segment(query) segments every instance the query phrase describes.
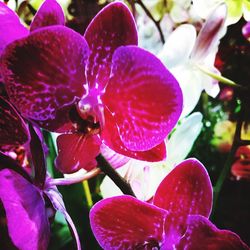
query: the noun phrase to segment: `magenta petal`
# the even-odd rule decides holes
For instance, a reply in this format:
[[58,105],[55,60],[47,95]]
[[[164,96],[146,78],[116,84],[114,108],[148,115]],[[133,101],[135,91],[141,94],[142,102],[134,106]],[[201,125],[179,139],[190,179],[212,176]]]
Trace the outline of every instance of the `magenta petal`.
[[65,24],[65,20],[64,13],[61,7],[57,2],[56,0],[45,0],[44,2],[38,10],[31,24],[30,29],[31,32],[39,28],[40,28],[53,25],[63,25]]
[[58,156],[56,159],[56,166],[61,172],[66,174],[75,172],[82,168],[86,170],[90,170],[96,167],[95,157],[99,154],[101,142],[99,138],[95,135],[91,136],[86,136],[82,134],[62,134],[57,138]]
[[194,249],[201,249],[216,250],[220,249],[231,250],[245,250],[243,249],[249,250],[249,247],[245,243],[241,241],[240,237],[236,234],[230,231],[226,230],[221,230],[217,229],[215,225],[214,225],[206,218],[202,216],[197,215],[193,216],[189,216],[188,221],[188,226],[187,230],[185,234],[182,238],[176,249],[182,250],[183,249],[189,250]]
[[95,85],[98,84],[99,89],[103,89],[107,83],[110,74],[110,70],[113,52],[120,46],[125,45],[137,45],[137,32],[135,23],[131,13],[125,4],[119,2],[115,2],[110,4],[106,7],[102,9],[92,21],[88,27],[84,35],[87,41],[90,48],[90,56],[87,69],[87,77],[90,88],[97,86]]
[[166,224],[166,231],[170,234],[182,233],[185,228],[182,227],[186,222],[188,215],[198,214],[208,217],[210,214],[212,206],[212,186],[207,172],[205,168],[198,160],[194,159],[189,159],[184,161],[174,168],[164,179],[159,186],[154,197],[153,204],[161,208],[168,210],[172,215],[170,220]]
[[27,250],[39,249],[40,250],[46,250],[49,242],[50,232],[49,224],[45,208],[45,203],[39,191],[32,184],[15,172],[8,169],[0,170],[0,199],[2,202],[6,213],[7,223],[9,234],[13,242],[18,249]]
[[10,43],[17,39],[19,39],[28,35],[29,31],[20,23],[19,18],[10,8],[8,8],[6,4],[2,2],[0,2],[0,35],[1,33],[0,40],[0,54],[1,54],[5,47]]
[[120,137],[126,148],[135,151],[144,151],[149,150],[163,142],[178,120],[182,109],[182,93],[177,81],[159,60],[155,56],[148,52],[135,46],[121,47],[115,51],[112,62],[112,68],[111,77],[106,89],[105,94],[101,97],[104,105],[110,110],[119,130]]
[[[26,38],[17,41],[11,44],[5,51],[2,62],[4,80],[8,94],[12,103],[16,106],[23,116],[33,120],[44,121],[54,119],[58,110],[73,103],[77,97],[81,97],[85,92],[83,85],[85,82],[84,68],[88,55],[88,49],[87,44],[84,39],[77,33],[63,26],[50,26],[36,31]],[[74,53],[71,52],[74,47]]]
[[166,157],[166,147],[164,142],[149,150],[143,151],[132,151],[125,147],[125,146],[121,140],[119,135],[117,126],[114,121],[113,117],[107,109],[105,109],[105,126],[103,131],[102,132],[102,137],[106,145],[116,152],[125,156],[127,156],[135,159],[140,160],[151,162],[155,162],[164,160]]
[[0,146],[10,145],[13,146],[21,145],[25,143],[29,140],[29,134],[26,125],[21,117],[10,103],[6,100],[0,97]]
[[164,221],[168,214],[167,211],[165,211],[147,203],[140,201],[130,196],[124,195],[123,196],[119,196],[102,200],[93,206],[90,212],[90,221],[92,230],[101,247],[106,250],[119,249],[152,249],[150,248],[146,248],[147,243],[150,244],[162,242],[163,228]]

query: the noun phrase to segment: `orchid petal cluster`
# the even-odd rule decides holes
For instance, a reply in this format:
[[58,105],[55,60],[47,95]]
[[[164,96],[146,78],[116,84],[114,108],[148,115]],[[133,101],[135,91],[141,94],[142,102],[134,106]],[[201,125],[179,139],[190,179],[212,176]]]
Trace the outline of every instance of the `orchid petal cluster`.
[[225,29],[224,23],[226,18],[226,5],[220,5],[208,18],[204,24],[197,37],[196,36],[196,30],[194,26],[190,24],[186,24],[180,25],[177,29],[173,31],[167,39],[162,50],[158,55],[159,57],[170,70],[178,80],[182,89],[184,101],[183,108],[182,117],[188,115],[195,107],[199,100],[202,91],[205,90],[210,96],[215,97],[219,94],[219,88],[218,81],[212,77],[207,73],[220,75],[220,73],[214,66],[215,57],[220,38],[224,35]]
[[121,196],[105,199],[99,202],[91,209],[90,216],[92,230],[100,245],[104,249],[186,249],[249,249],[236,234],[230,231],[217,229],[208,219],[211,211],[212,201],[212,186],[208,175],[203,165],[198,161],[194,159],[188,159],[180,164],[168,174],[159,186],[155,194],[152,204],[140,201],[130,196]]
[[[120,2],[113,3],[104,8],[92,21],[83,36],[64,26],[64,21],[62,9],[54,0],[46,0],[38,11],[31,25],[30,33],[26,32],[25,37],[9,44],[4,50],[1,60],[1,75],[11,102],[25,118],[48,130],[62,133],[57,140],[58,150],[57,167],[64,173],[71,173],[83,168],[89,170],[96,166],[95,158],[99,153],[101,142],[115,151],[124,155],[138,159],[153,161],[158,161],[165,158],[166,152],[164,140],[178,120],[182,109],[182,93],[177,81],[157,58],[148,52],[137,47],[137,33],[134,21],[128,8]],[[0,5],[3,10],[7,9],[5,5]],[[15,30],[19,30],[19,22]]]

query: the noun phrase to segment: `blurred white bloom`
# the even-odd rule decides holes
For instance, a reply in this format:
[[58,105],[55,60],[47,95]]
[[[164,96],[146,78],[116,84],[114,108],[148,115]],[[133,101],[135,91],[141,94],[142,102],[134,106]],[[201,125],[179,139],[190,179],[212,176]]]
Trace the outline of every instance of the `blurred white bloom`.
[[[130,184],[137,197],[142,200],[146,201],[152,198],[158,186],[163,179],[174,167],[176,165],[186,158],[192,147],[202,128],[202,114],[198,112],[192,114],[188,117],[183,119],[180,125],[177,125],[176,129],[171,136],[168,142],[166,143],[167,147],[167,160],[163,162],[153,163],[145,162],[132,159],[122,167],[117,170]],[[109,177],[105,177],[100,187],[103,197],[106,198],[123,194],[120,190],[112,181]]]
[[225,34],[225,26],[224,24],[226,16],[226,6],[223,4],[218,7],[210,16],[204,24],[197,37],[196,36],[196,30],[194,26],[190,24],[185,24],[180,26],[174,31],[170,35],[166,41],[162,50],[158,55],[162,61],[178,80],[183,91],[184,105],[182,116],[183,117],[187,115],[194,109],[198,102],[202,91],[205,90],[210,96],[215,97],[219,94],[219,88],[218,81],[203,72],[206,71],[219,75],[220,74],[214,66],[215,57],[216,55],[220,38]]

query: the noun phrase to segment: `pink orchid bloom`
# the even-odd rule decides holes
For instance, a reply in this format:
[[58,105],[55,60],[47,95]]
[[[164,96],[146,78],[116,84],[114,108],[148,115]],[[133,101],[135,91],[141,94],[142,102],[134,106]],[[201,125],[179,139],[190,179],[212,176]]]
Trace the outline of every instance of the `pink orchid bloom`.
[[188,159],[180,164],[166,176],[159,186],[155,194],[152,204],[140,201],[130,196],[119,196],[102,200],[95,204],[90,213],[90,219],[92,230],[101,247],[105,250],[120,249],[160,249],[164,250],[173,249],[208,249],[212,250],[223,249],[250,249],[241,240],[237,234],[227,230],[221,230],[215,227],[208,219],[211,211],[212,203],[212,188],[210,180],[206,170],[200,162],[194,159]]
[[[164,159],[166,155],[164,140],[178,120],[182,109],[182,94],[178,83],[161,62],[153,55],[137,46],[137,33],[134,20],[128,8],[121,2],[111,3],[98,13],[89,25],[83,36],[64,26],[64,21],[62,9],[54,0],[46,0],[38,11],[31,25],[30,34],[23,32],[24,37],[13,42],[10,38],[5,45],[9,44],[4,50],[1,59],[1,75],[11,102],[18,110],[22,116],[48,130],[63,133],[57,140],[59,155],[56,162],[59,169],[65,173],[71,173],[83,168],[89,170],[96,166],[95,158],[99,153],[101,142],[118,153],[134,158],[149,161],[158,161]],[[9,13],[5,18],[9,17],[15,21],[14,29],[19,30],[19,22],[16,17],[5,5],[1,4],[0,9]],[[1,25],[0,32],[5,30]]]

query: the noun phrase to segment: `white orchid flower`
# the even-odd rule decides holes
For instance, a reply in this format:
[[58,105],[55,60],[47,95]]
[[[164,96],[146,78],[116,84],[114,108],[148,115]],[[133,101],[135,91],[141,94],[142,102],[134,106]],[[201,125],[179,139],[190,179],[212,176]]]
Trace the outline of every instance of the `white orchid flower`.
[[217,51],[220,38],[225,34],[225,26],[224,24],[227,12],[225,4],[222,4],[213,12],[204,24],[197,37],[196,36],[196,30],[193,25],[189,24],[180,25],[177,29],[172,32],[166,41],[162,50],[158,55],[159,57],[171,72],[172,72],[179,82],[183,92],[184,102],[184,108],[182,113],[182,117],[188,115],[195,107],[199,100],[202,91],[205,90],[210,96],[215,97],[219,94],[219,88],[218,81],[207,74],[207,72],[218,75],[221,73],[214,67],[215,56]]
[[228,14],[226,22],[226,25],[230,25],[235,23],[239,21],[242,16],[244,17],[246,21],[250,21],[250,4],[249,0],[199,0],[193,0],[193,5],[196,12],[200,17],[206,19],[211,12],[215,10],[215,9],[219,4],[224,3],[227,5],[228,9]]

